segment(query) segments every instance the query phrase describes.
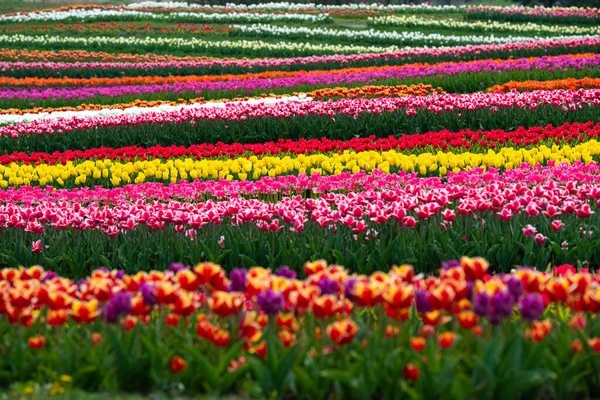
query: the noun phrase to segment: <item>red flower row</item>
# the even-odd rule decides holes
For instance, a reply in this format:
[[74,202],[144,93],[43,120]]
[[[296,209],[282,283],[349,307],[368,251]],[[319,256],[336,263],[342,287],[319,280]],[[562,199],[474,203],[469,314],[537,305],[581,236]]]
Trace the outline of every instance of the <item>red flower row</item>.
[[496,130],[484,131],[463,130],[458,132],[442,131],[383,138],[378,139],[373,136],[348,140],[331,140],[326,138],[305,140],[282,140],[257,144],[223,143],[186,146],[154,146],[147,148],[136,146],[130,146],[119,148],[96,148],[85,150],[71,150],[51,153],[35,152],[29,154],[21,152],[0,155],[0,164],[8,164],[14,162],[22,162],[26,164],[46,163],[50,164],[65,163],[79,159],[105,159],[129,161],[140,159],[187,157],[199,159],[211,157],[234,157],[246,154],[257,155],[288,153],[299,154],[311,154],[315,152],[326,152],[350,150],[358,151],[385,151],[393,149],[407,150],[431,147],[438,149],[461,148],[468,149],[475,145],[488,148],[494,148],[501,145],[530,146],[546,140],[555,141],[580,142],[600,135],[600,123],[589,122],[585,123],[566,123],[557,127],[552,126],[525,128],[521,127],[513,131]]

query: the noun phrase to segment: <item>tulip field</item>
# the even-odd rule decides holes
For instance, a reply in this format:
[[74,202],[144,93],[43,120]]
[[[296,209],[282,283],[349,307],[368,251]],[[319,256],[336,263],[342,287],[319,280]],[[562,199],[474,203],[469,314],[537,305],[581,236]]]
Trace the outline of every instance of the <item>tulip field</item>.
[[600,10],[593,8],[358,3],[338,5],[305,3],[210,4],[129,0],[128,4],[76,5],[0,14],[0,398],[152,398],[317,399],[587,399],[600,398]]

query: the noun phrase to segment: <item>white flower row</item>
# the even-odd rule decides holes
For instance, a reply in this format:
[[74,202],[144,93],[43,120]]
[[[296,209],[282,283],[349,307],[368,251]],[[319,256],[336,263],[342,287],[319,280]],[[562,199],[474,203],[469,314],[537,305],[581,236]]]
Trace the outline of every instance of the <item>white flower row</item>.
[[121,37],[99,36],[89,37],[57,36],[47,35],[31,36],[19,34],[0,35],[0,44],[8,43],[15,44],[37,44],[41,45],[56,44],[79,44],[85,47],[113,45],[123,45],[141,47],[168,47],[172,48],[205,50],[206,49],[237,49],[270,50],[306,51],[349,54],[347,53],[376,53],[397,51],[401,49],[406,49],[394,45],[390,46],[365,46],[349,45],[317,44],[297,42],[284,42],[272,43],[260,41],[238,40],[210,41],[194,38],[164,37]]
[[0,124],[13,124],[52,119],[56,120],[64,118],[92,118],[123,115],[138,115],[152,113],[160,113],[176,111],[187,109],[214,108],[223,108],[238,104],[271,104],[293,102],[301,102],[312,101],[311,97],[302,94],[298,96],[286,96],[279,98],[260,98],[241,101],[221,102],[212,102],[177,105],[172,105],[166,104],[149,107],[130,107],[122,109],[116,108],[108,108],[97,110],[67,111],[61,111],[20,114],[10,114],[0,115]]
[[421,32],[411,32],[379,31],[372,29],[360,30],[340,29],[297,27],[289,27],[260,24],[252,25],[234,25],[234,28],[241,30],[243,32],[265,37],[292,37],[319,38],[338,38],[348,40],[356,40],[356,39],[385,41],[401,43],[424,42],[434,44],[440,43],[445,44],[465,43],[466,44],[486,44],[522,42],[534,40],[540,40],[546,38],[545,36],[513,36],[499,37],[492,35],[485,36],[465,35],[447,35],[434,33],[430,34],[426,34]]
[[204,9],[209,8],[216,9],[253,10],[289,10],[312,9],[322,10],[326,11],[331,10],[347,10],[351,11],[366,10],[389,11],[430,11],[434,12],[453,11],[457,11],[461,8],[451,5],[435,6],[427,4],[412,4],[386,5],[379,3],[373,3],[369,4],[365,3],[355,4],[329,5],[310,3],[301,3],[275,2],[255,4],[250,5],[229,3],[224,6],[216,5],[206,5],[183,2],[170,2],[144,1],[146,2],[134,3],[127,5],[128,8],[135,9],[145,8],[149,7],[154,8],[200,8]]
[[567,35],[575,35],[596,34],[600,34],[600,27],[560,26],[531,23],[515,23],[491,21],[477,21],[473,22],[453,20],[439,20],[427,18],[422,18],[414,16],[397,16],[391,15],[367,19],[371,24],[377,26],[396,26],[425,27],[446,28],[479,31],[504,32],[524,32],[549,33]]
[[262,22],[283,21],[318,22],[326,22],[329,18],[329,14],[320,14],[316,15],[292,13],[274,14],[250,13],[246,12],[226,13],[177,12],[150,12],[122,9],[95,9],[72,9],[65,11],[53,11],[35,12],[12,15],[0,15],[0,22],[60,21],[74,19],[85,21],[110,18],[114,17],[119,18],[164,20],[177,19],[184,19],[202,22]]
[[23,13],[8,15],[0,15],[0,22],[18,22],[41,21],[58,21],[72,19],[77,19],[90,20],[107,17],[134,17],[154,19],[159,19],[158,14],[133,10],[111,9],[71,9],[64,11],[47,11]]

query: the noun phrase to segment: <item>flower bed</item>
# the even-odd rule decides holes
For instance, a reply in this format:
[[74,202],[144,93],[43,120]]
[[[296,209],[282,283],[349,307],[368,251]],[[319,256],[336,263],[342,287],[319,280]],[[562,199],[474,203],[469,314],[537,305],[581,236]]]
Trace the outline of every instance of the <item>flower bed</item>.
[[274,270],[257,267],[225,273],[217,264],[201,263],[192,268],[173,263],[168,271],[135,274],[99,269],[76,283],[38,267],[2,270],[0,324],[8,333],[0,335],[10,367],[2,366],[3,379],[50,381],[56,394],[74,386],[90,390],[166,390],[178,381],[182,392],[278,394],[319,399],[333,395],[343,397],[402,396],[417,392],[427,397],[440,396],[448,391],[467,396],[494,395],[505,399],[536,391],[576,397],[599,390],[594,376],[580,372],[598,367],[600,343],[594,328],[595,314],[600,308],[597,296],[597,277],[586,271],[578,272],[570,265],[561,265],[547,273],[521,267],[511,274],[491,277],[485,259],[465,257],[444,263],[437,276],[418,277],[409,264],[365,276],[352,274],[342,267],[319,261],[304,264],[306,278],[302,280],[286,267]]
[[[161,396],[297,399],[461,398],[528,399],[597,398],[600,394],[600,334],[598,330],[600,243],[599,38],[592,9],[455,7],[369,4],[326,5],[282,3],[204,5],[181,2],[145,2],[121,6],[73,6],[0,16],[0,276],[0,398],[83,397],[88,392],[130,392]],[[473,22],[472,18],[489,13],[490,21]],[[208,21],[216,25],[197,25],[184,21]]]

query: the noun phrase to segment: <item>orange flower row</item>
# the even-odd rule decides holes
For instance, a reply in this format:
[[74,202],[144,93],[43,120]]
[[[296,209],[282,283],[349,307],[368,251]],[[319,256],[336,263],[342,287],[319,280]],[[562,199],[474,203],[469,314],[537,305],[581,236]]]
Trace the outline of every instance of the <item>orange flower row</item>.
[[[411,95],[416,96],[423,96],[431,94],[445,94],[442,88],[434,88],[430,85],[419,84],[408,86],[404,85],[392,86],[367,86],[356,88],[351,88],[339,87],[319,89],[311,92],[295,92],[291,95],[298,96],[303,95],[316,99],[339,98],[380,97],[402,97]],[[90,111],[106,109],[124,109],[132,107],[152,107],[162,105],[195,104],[199,104],[209,102],[218,102],[247,101],[251,99],[266,98],[281,98],[288,95],[278,95],[272,94],[264,94],[259,97],[239,97],[228,99],[216,99],[207,100],[202,97],[185,100],[180,98],[177,102],[159,100],[151,101],[137,100],[133,102],[108,105],[96,104],[84,104],[74,107],[70,107],[44,108],[40,107],[29,109],[0,109],[0,115],[8,114],[17,115],[72,111]]]
[[[185,61],[208,61],[218,59],[213,57],[195,57],[191,56],[179,57],[167,55],[147,54],[140,55],[134,54],[120,53],[94,52],[83,50],[63,50],[55,51],[0,48],[0,59],[11,61],[90,61],[113,62],[162,62]],[[234,59],[232,58],[217,58],[223,60]]]
[[[423,96],[431,94],[446,94],[441,88],[434,88],[430,85],[419,84],[408,86],[404,85],[392,86],[366,86],[355,88],[349,88],[341,87],[321,89],[306,93],[307,96],[317,99],[336,97],[352,98],[373,97],[402,97],[411,95],[418,96]],[[299,95],[299,93],[294,93],[294,95]]]
[[[293,71],[267,71],[255,73],[215,75],[158,76],[148,76],[101,78],[71,78],[67,77],[55,78],[48,78],[28,77],[24,78],[0,77],[0,86],[60,86],[65,85],[72,86],[125,85],[154,84],[158,85],[165,84],[192,82],[211,82],[237,80],[260,79],[289,78],[307,75],[315,76],[324,75],[343,75],[348,74],[381,71],[402,68],[434,68],[440,66],[463,66],[472,64],[491,63],[505,64],[523,62],[518,59],[505,60],[499,59],[464,61],[459,62],[419,63],[406,64],[400,67],[390,65],[335,69],[331,70]],[[597,55],[591,53],[561,56],[561,58],[567,57],[579,59],[584,58],[592,58]],[[540,57],[529,57],[528,61],[535,61]]]
[[586,78],[588,77],[580,79],[570,78],[546,81],[539,81],[531,80],[519,82],[520,81],[512,81],[502,84],[493,86],[487,89],[488,92],[507,92],[511,90],[523,91],[546,90],[552,90],[563,89],[574,90],[584,88],[595,88],[600,87],[600,78]]

